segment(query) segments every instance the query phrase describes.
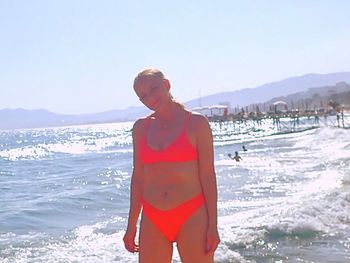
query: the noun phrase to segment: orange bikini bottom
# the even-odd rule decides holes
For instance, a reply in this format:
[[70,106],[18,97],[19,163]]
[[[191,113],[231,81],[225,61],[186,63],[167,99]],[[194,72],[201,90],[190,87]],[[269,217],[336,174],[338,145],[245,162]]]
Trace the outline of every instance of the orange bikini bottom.
[[166,210],[160,210],[156,208],[147,202],[142,198],[143,213],[163,234],[169,241],[174,242],[182,226],[190,216],[194,214],[194,212],[204,204],[205,200],[203,194],[201,194],[173,208]]

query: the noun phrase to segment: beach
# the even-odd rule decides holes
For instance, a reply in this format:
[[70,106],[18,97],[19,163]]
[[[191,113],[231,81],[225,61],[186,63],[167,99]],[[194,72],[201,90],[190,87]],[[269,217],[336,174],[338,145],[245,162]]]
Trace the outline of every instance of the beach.
[[[239,130],[236,125],[234,132],[223,131],[218,123],[211,123],[214,137],[215,164],[218,186],[218,219],[221,242],[215,256],[215,262],[328,262],[350,262],[350,133],[348,129],[329,127],[306,129],[300,128],[297,132],[277,131],[268,119],[258,127],[244,123]],[[8,263],[31,262],[137,262],[137,255],[125,251],[122,240],[128,217],[130,176],[132,171],[132,143],[131,134],[132,122],[47,128],[0,131],[0,262]],[[237,151],[242,158],[240,162],[232,161],[227,155]],[[175,249],[174,262],[181,262]],[[243,145],[248,151],[242,150]]]

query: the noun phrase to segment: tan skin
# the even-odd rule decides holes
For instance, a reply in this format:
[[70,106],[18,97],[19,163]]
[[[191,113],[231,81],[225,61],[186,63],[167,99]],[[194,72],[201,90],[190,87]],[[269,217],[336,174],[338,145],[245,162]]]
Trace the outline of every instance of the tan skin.
[[133,145],[134,149],[133,164],[133,172],[131,182],[130,209],[127,229],[123,240],[127,250],[133,253],[139,251],[139,263],[160,263],[171,262],[173,249],[172,243],[168,240],[148,218],[142,215],[140,225],[139,246],[135,241],[137,229],[137,221],[141,208],[141,201],[142,197],[153,206],[161,210],[170,209],[203,193],[206,201],[183,225],[176,240],[181,261],[185,263],[207,263],[213,262],[214,254],[220,241],[217,228],[217,195],[216,180],[214,168],[213,145],[211,130],[206,118],[198,114],[192,114],[190,121],[186,127],[186,131],[191,143],[198,149],[198,160],[182,162],[161,162],[143,165],[139,159],[138,149],[141,138],[147,132],[147,141],[150,147],[156,150],[164,149],[175,140],[182,130],[188,112],[182,107],[171,99],[170,92],[170,84],[168,80],[156,75],[151,74],[140,77],[134,87],[137,95],[145,106],[154,111],[147,131],[145,118],[135,122],[133,129]]

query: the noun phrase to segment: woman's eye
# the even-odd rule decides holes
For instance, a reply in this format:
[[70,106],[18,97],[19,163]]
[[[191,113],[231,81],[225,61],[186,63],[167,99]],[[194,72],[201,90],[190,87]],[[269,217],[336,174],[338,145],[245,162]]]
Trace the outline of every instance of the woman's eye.
[[160,86],[154,86],[150,88],[148,94],[142,94],[139,98],[141,101],[147,99],[148,96],[153,94],[159,87]]

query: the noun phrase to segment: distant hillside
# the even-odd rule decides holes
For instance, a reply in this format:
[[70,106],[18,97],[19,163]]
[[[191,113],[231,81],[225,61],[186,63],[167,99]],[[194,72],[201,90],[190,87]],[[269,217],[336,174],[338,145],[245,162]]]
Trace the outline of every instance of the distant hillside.
[[56,126],[60,125],[64,125],[64,119],[69,118],[75,116],[69,115],[61,115],[50,112],[44,109],[30,110],[20,109],[22,108],[16,109],[11,109],[5,108],[7,109],[0,110],[0,129],[9,129],[24,128],[43,127]]
[[90,124],[103,123],[127,121],[146,115],[148,111],[142,107],[130,107],[123,110],[114,110],[93,114],[71,115],[65,115],[53,113],[45,109],[30,110],[20,109],[6,109],[0,110],[0,130],[11,129],[45,127],[62,126],[69,125]]
[[283,96],[275,97],[263,103],[253,104],[247,106],[249,111],[254,111],[257,105],[261,111],[267,111],[272,104],[277,101],[283,101],[287,103],[289,109],[297,108],[302,109],[312,109],[325,107],[329,105],[329,101],[332,100],[339,105],[350,106],[350,84],[344,82],[340,82],[336,84],[337,85],[311,88],[304,92],[300,92],[291,94],[287,96]]
[[[229,103],[233,108],[238,105],[241,107],[270,100],[275,97],[287,96],[287,95],[300,92],[299,96],[307,96],[302,92],[306,92],[308,89],[317,87],[332,86],[339,82],[345,82],[350,83],[350,72],[344,72],[342,73],[320,74],[309,74],[302,76],[289,78],[281,81],[265,84],[256,88],[245,89],[229,92],[223,92],[203,97],[200,99],[202,106],[224,103]],[[150,112],[144,107],[131,107],[120,110],[113,110],[94,114],[72,115],[63,115],[50,112],[44,109],[33,110],[15,109],[4,109],[0,110],[0,129],[7,129],[30,128],[69,125],[113,122],[126,121],[133,121],[141,116],[144,116]],[[190,109],[199,106],[199,99],[195,99],[184,103]]]
[[[240,107],[249,105],[250,104],[263,102],[269,100],[274,97],[282,96],[286,96],[290,94],[305,91],[310,88],[334,85],[339,82],[345,82],[350,83],[350,72],[341,72],[343,73],[320,74],[309,74],[302,76],[289,78],[281,81],[265,84],[255,88],[238,90],[239,91],[223,92],[207,96],[201,98],[201,105],[203,106],[229,102],[232,108],[233,108],[239,105]],[[200,106],[198,98],[185,103],[186,107],[192,108]]]

